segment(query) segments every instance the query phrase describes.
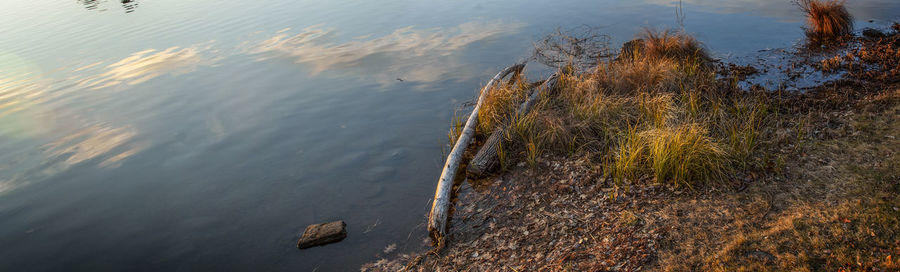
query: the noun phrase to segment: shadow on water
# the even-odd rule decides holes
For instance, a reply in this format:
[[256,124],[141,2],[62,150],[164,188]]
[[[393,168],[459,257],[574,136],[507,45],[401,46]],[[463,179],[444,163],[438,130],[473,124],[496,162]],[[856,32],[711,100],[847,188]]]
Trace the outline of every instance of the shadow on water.
[[[88,10],[98,10],[98,9],[104,1],[100,0],[78,0],[77,2],[83,5]],[[134,11],[138,6],[138,1],[134,0],[119,0],[119,1],[124,9],[125,13],[130,13]],[[106,9],[101,9],[99,10],[103,11]]]

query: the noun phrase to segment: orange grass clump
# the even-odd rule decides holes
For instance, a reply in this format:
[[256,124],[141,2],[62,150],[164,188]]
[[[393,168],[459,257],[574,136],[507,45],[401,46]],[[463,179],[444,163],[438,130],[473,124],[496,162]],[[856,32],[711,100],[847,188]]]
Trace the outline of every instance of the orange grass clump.
[[807,14],[809,29],[807,29],[807,34],[808,38],[815,42],[837,41],[844,37],[851,35],[853,30],[853,17],[845,8],[843,0],[800,0],[799,5],[803,11]]
[[658,59],[672,59],[683,60],[693,58],[698,58],[703,61],[707,61],[711,59],[706,51],[702,46],[700,42],[690,35],[680,32],[676,32],[668,30],[660,31],[654,31],[646,28],[639,37],[644,41],[642,54],[646,57]]

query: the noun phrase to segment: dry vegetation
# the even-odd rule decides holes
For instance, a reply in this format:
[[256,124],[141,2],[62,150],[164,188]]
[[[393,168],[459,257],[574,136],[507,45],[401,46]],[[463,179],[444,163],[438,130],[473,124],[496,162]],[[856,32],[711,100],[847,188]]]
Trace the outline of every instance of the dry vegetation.
[[[744,178],[748,185],[743,191],[706,194],[671,201],[659,210],[650,213],[661,218],[660,224],[672,227],[659,253],[658,266],[663,270],[679,271],[690,270],[723,271],[895,271],[900,268],[894,258],[900,254],[900,188],[900,156],[896,147],[900,144],[894,135],[900,134],[900,92],[895,88],[854,102],[851,110],[832,109],[811,111],[785,106],[785,114],[782,121],[803,124],[795,127],[779,126],[775,137],[767,143],[767,153],[777,157],[781,165],[773,165],[770,171],[749,173]],[[853,91],[838,86],[838,91]]]
[[860,101],[853,110],[838,110],[786,113],[776,135],[766,143],[768,152],[779,160],[764,171],[744,173],[735,177],[742,186],[732,189],[707,187],[686,191],[665,184],[635,183],[620,187],[589,159],[546,156],[534,167],[522,164],[498,176],[483,193],[465,192],[456,204],[447,247],[414,263],[415,255],[400,255],[392,261],[384,260],[368,265],[367,270],[398,271],[410,264],[413,271],[635,271],[644,270],[673,271],[897,271],[900,267],[896,259],[900,254],[900,157],[896,148],[900,140],[891,136],[900,135],[900,91],[894,90]]
[[900,24],[895,24],[893,32],[884,35],[886,36],[874,39],[861,37],[856,40],[861,45],[846,52],[846,53],[823,60],[819,67],[826,71],[847,71],[850,78],[857,80],[887,83],[893,83],[900,82],[900,66],[896,65],[900,62],[900,35],[896,35],[900,30]]
[[524,158],[531,166],[541,154],[590,157],[597,164],[604,164],[608,174],[620,183],[650,178],[657,182],[691,186],[695,183],[726,180],[734,171],[757,165],[753,157],[760,131],[768,115],[766,96],[744,93],[732,84],[717,79],[709,58],[698,42],[688,35],[667,31],[648,31],[640,36],[641,43],[624,57],[609,59],[590,71],[579,73],[570,68],[561,76],[558,90],[541,99],[535,110],[524,116],[516,116],[514,108],[526,94],[528,85],[520,82],[507,85],[489,96],[480,113],[481,132],[490,132],[494,126],[503,125],[511,128],[506,136],[508,158]]
[[479,115],[479,137],[483,139],[497,126],[509,127],[499,155],[503,169],[495,177],[459,185],[460,199],[454,203],[449,234],[442,245],[429,253],[405,254],[366,265],[363,270],[477,271],[900,271],[900,99],[900,86],[897,74],[900,35],[893,33],[876,40],[857,39],[860,47],[830,59],[827,69],[848,72],[845,78],[802,93],[740,89],[734,79],[718,76],[710,57],[695,39],[678,31],[647,31],[625,45],[616,57],[602,58],[596,67],[583,71],[574,66],[562,67],[558,89],[545,95],[527,116],[513,114],[532,86],[523,77],[503,85],[488,97]]
[[809,40],[814,44],[827,43],[843,40],[853,34],[853,18],[844,5],[844,0],[799,0],[797,3],[807,16],[808,28],[806,33]]

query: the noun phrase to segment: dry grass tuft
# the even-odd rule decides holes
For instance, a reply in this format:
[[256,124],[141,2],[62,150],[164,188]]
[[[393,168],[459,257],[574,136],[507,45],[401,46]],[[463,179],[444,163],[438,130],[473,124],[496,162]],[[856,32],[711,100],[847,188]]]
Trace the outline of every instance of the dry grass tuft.
[[669,30],[657,31],[649,29],[645,29],[640,35],[640,40],[643,40],[642,52],[635,55],[647,58],[662,59],[687,60],[693,58],[697,58],[706,61],[711,60],[708,54],[699,41],[687,34],[682,32],[677,32]]
[[512,82],[505,83],[490,91],[486,97],[478,114],[478,129],[482,132],[489,133],[495,127],[501,124],[508,124],[511,120],[507,113],[514,112],[518,107],[520,102],[526,97],[531,86],[524,77],[519,76]]
[[613,159],[613,165],[609,168],[618,184],[626,180],[634,180],[643,168],[646,146],[645,140],[634,128],[630,128],[620,139]]
[[845,8],[843,0],[800,0],[798,4],[802,10],[806,13],[809,27],[807,30],[807,35],[810,40],[816,43],[822,43],[839,41],[852,34],[853,28],[853,17]]
[[676,128],[655,129],[644,132],[644,136],[647,140],[647,154],[649,166],[658,182],[667,182],[677,185],[686,185],[690,187],[692,183],[705,182],[722,177],[728,166],[725,151],[707,135],[706,130],[696,123]]

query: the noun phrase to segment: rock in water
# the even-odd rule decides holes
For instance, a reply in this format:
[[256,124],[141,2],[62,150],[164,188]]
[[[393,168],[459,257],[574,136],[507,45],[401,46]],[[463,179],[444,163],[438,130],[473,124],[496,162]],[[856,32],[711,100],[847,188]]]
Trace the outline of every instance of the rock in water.
[[347,235],[345,227],[347,226],[344,221],[340,220],[332,222],[319,224],[314,224],[307,227],[298,242],[297,247],[301,249],[337,242],[343,240]]
[[872,39],[877,39],[886,37],[886,34],[885,34],[879,30],[871,28],[865,28],[862,32],[863,36]]

